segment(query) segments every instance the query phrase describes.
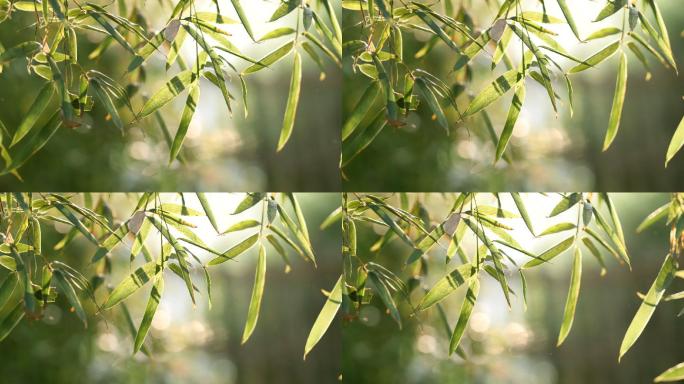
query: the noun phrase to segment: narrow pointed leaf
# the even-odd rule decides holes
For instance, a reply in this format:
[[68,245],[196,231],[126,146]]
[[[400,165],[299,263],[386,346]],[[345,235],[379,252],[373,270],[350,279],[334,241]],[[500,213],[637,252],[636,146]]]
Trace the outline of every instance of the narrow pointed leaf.
[[87,321],[85,312],[77,295],[72,285],[60,270],[53,270],[53,278],[62,294],[64,294],[68,301],[70,305],[74,308],[75,312],[81,321],[87,326]]
[[138,352],[142,347],[145,339],[150,327],[163,293],[164,289],[164,277],[158,274],[154,282],[143,318],[139,327],[136,333],[134,344],[134,353]]
[[148,263],[137,269],[131,274],[125,278],[114,288],[105,304],[103,306],[104,309],[108,309],[116,305],[128,297],[139,289],[161,272],[161,266],[155,261]]
[[670,368],[664,372],[654,379],[654,382],[670,382],[684,380],[684,361]]
[[47,82],[39,92],[30,108],[27,112],[23,120],[15,132],[9,147],[13,146],[24,137],[35,124],[40,116],[47,107],[54,92],[54,88],[51,82]]
[[514,192],[510,194],[522,218],[530,232],[534,236],[536,236],[534,230],[533,225],[528,213],[523,200],[519,193]]
[[437,281],[424,297],[416,309],[417,311],[424,310],[439,302],[455,291],[459,287],[465,283],[469,279],[476,274],[476,269],[471,263],[461,265],[450,272],[449,274]]
[[191,121],[199,101],[200,91],[200,86],[196,83],[192,83],[186,101],[185,107],[182,114],[179,126],[171,146],[169,160],[170,164],[178,155],[180,151]]
[[282,126],[280,136],[277,147],[277,151],[281,151],[291,136],[294,125],[300,94],[302,77],[301,58],[299,53],[295,51],[292,75],[290,84],[288,97]]
[[239,0],[231,0],[233,6],[245,30],[253,41],[256,41],[252,29],[251,24]]
[[560,346],[564,341],[571,330],[574,318],[580,290],[582,267],[582,255],[579,247],[577,247],[574,253],[571,277],[570,284],[566,301],[563,318],[559,334],[557,346]]
[[234,258],[251,248],[258,240],[259,234],[257,233],[247,238],[231,248],[220,256],[213,259],[207,265],[217,265]]
[[472,115],[480,111],[488,106],[499,98],[509,90],[522,81],[524,77],[516,68],[505,73],[499,77],[492,83],[483,89],[473,100],[467,109],[463,114],[463,117]]
[[197,80],[197,76],[195,72],[190,70],[186,70],[173,77],[147,101],[138,115],[139,118],[147,116],[151,114],[160,108],[165,105],[182,92],[191,84]]
[[320,340],[327,330],[334,319],[336,314],[339,309],[342,302],[342,294],[343,280],[341,275],[330,293],[322,309],[314,323],[307,338],[304,351],[304,360],[308,354]]
[[511,136],[525,97],[525,87],[524,83],[520,83],[517,87],[514,95],[512,101],[505,124],[497,145],[496,152],[496,161],[501,159]]
[[627,330],[620,347],[620,351],[618,361],[622,358],[627,351],[632,347],[639,337],[648,323],[652,315],[660,301],[665,291],[673,279],[676,268],[676,263],[672,256],[668,254],[665,259],[655,280],[651,286],[630,324]]
[[286,55],[291,52],[294,46],[294,40],[288,42],[277,48],[265,56],[260,60],[256,63],[250,66],[243,71],[243,74],[250,74],[261,70],[270,66],[274,64],[280,60]]
[[684,145],[684,115],[679,123],[669,144],[666,156],[665,166],[666,168],[668,164],[672,159]]
[[539,256],[538,258],[529,261],[523,265],[523,268],[530,268],[547,262],[565,251],[571,247],[575,240],[575,236],[572,236],[550,248]]
[[210,222],[217,233],[220,233],[216,219],[213,211],[211,207],[205,194],[203,193],[195,193],[206,214]]
[[616,135],[619,127],[626,91],[627,78],[628,74],[627,67],[627,61],[626,54],[622,51],[620,62],[618,69],[618,75],[609,121],[608,127],[603,147],[604,151],[608,149]]
[[255,275],[255,279],[250,303],[246,322],[242,337],[242,344],[246,343],[253,332],[257,322],[264,290],[266,267],[266,258],[265,249],[262,244],[259,249],[259,253]]
[[584,61],[584,62],[577,65],[570,69],[568,73],[577,73],[596,66],[597,65],[610,57],[617,51],[620,45],[620,41],[615,41],[602,49]]
[[366,89],[356,105],[354,107],[344,123],[342,130],[342,140],[345,140],[352,134],[359,124],[366,116],[370,108],[374,103],[380,91],[380,87],[378,81],[372,81]]
[[459,312],[459,317],[451,337],[449,351],[450,355],[454,353],[460,344],[461,339],[465,331],[471,315],[479,293],[480,284],[478,278],[473,278],[470,283]]

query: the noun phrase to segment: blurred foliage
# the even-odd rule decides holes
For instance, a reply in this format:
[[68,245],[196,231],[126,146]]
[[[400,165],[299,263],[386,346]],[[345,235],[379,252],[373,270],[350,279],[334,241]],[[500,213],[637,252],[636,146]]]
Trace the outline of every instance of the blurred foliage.
[[[270,246],[272,234],[279,232],[301,252],[308,242],[290,232],[290,225],[276,223],[290,215],[298,222],[319,223],[339,202],[338,194],[300,194],[301,209],[287,210],[274,200],[277,195],[193,194],[92,195],[8,194],[2,198],[4,244],[2,248],[3,284],[17,276],[16,289],[9,290],[3,285],[0,306],[2,347],[0,373],[8,383],[44,381],[53,382],[225,382],[248,383],[275,382],[335,382],[340,371],[339,331],[329,331],[306,361],[302,361],[305,339],[325,300],[317,288],[328,288],[339,275],[338,259],[329,256],[338,252],[340,245],[339,230],[310,231],[311,248],[316,250],[318,266],[315,272],[305,251],[300,262],[281,240]],[[139,323],[144,323],[155,291],[147,284],[122,302],[112,304],[113,297],[118,297],[127,275],[143,264],[133,259],[152,257],[158,262],[165,260],[165,287],[141,352],[132,354]],[[250,237],[243,233],[263,233],[264,252],[268,261],[264,282],[262,315],[252,333],[246,331],[254,307],[251,295],[257,251],[241,250],[245,254],[223,265],[211,267],[227,257],[237,256],[235,245]],[[24,216],[20,201],[31,202],[30,223],[40,222],[41,234],[39,243],[33,241],[33,224],[21,235],[17,220],[6,220],[10,209],[16,218]],[[143,236],[154,220],[162,220],[168,231],[150,232],[142,248],[132,252],[135,234]],[[73,223],[55,207],[63,203],[94,238],[74,229]],[[8,330],[7,321],[17,302],[20,309],[20,323]],[[53,272],[46,284],[40,284],[40,264]],[[260,229],[259,225],[236,231],[257,220],[266,223],[266,214],[274,220]],[[25,293],[25,272],[34,283],[32,296]],[[196,304],[189,295],[187,280],[196,286]],[[207,290],[205,269],[212,278],[211,298]],[[66,285],[74,289],[77,298],[68,299]],[[124,237],[112,247],[112,232]],[[54,277],[62,272],[65,283]],[[283,203],[297,198],[283,196]],[[18,259],[12,249],[22,250]],[[296,223],[296,231],[307,231]],[[280,248],[285,250],[283,257],[277,255]],[[81,307],[85,317],[77,318]],[[135,271],[139,280],[142,276],[139,269]]]
[[[2,142],[4,164],[0,181],[5,190],[157,190],[161,189],[244,190],[339,190],[339,180],[335,172],[339,142],[333,122],[339,112],[339,96],[330,90],[340,81],[338,65],[341,36],[334,4],[327,1],[274,3],[266,1],[242,4],[237,0],[225,6],[209,1],[184,1],[149,4],[131,0],[105,4],[13,1],[1,0],[0,5],[0,66]],[[46,164],[60,163],[62,172],[45,173]],[[8,173],[19,173],[24,182]],[[178,95],[191,88],[190,96]],[[277,51],[283,44],[291,49]]]
[[[682,163],[675,156],[666,169],[662,167],[670,140],[684,113],[681,97],[684,91],[672,65],[681,61],[683,45],[680,35],[684,21],[674,1],[646,1],[631,2],[593,1],[571,2],[560,1],[414,2],[383,2],[395,12],[389,20],[378,7],[372,16],[355,1],[344,2],[345,45],[343,110],[347,135],[343,134],[343,173],[345,190],[378,190],[377,185],[384,191],[455,190],[675,190],[681,187]],[[626,55],[627,67],[625,104],[612,107],[620,58],[615,52],[597,63],[589,58],[617,41]],[[513,83],[501,88],[490,86],[497,77],[519,67],[524,53],[534,60],[526,73],[530,76],[516,84],[527,92],[512,109]],[[374,80],[388,87],[372,67],[380,65],[385,68],[394,101],[383,91],[359,113],[363,92]],[[423,88],[412,84],[421,78],[438,101],[438,109]],[[611,110],[622,117],[607,136]],[[598,13],[614,5],[616,13],[596,22]],[[522,43],[515,31],[526,30],[532,43]],[[505,56],[496,53],[508,34],[510,38]],[[596,31],[614,32],[602,38],[589,38]],[[573,74],[587,60],[596,66]],[[573,16],[577,34],[568,25],[567,15]],[[642,65],[634,50],[646,57],[647,68]],[[567,81],[573,83],[573,98],[567,94]],[[632,13],[638,17],[632,29],[628,22]],[[652,55],[639,40],[643,40],[657,55]],[[567,14],[558,4],[568,3]],[[511,139],[501,140],[504,129]],[[375,52],[380,62],[369,60]],[[653,11],[657,6],[662,20]],[[551,88],[557,96],[550,100]]]
[[[527,214],[515,210],[520,206],[505,194],[456,195],[431,193],[398,195],[348,194],[348,215],[343,229],[346,285],[343,320],[343,372],[347,381],[357,383],[388,382],[425,383],[457,382],[476,383],[648,382],[684,357],[676,340],[684,331],[677,317],[682,301],[662,302],[649,320],[634,316],[641,301],[635,293],[647,293],[665,259],[678,259],[679,249],[670,249],[669,228],[676,228],[675,244],[682,230],[671,221],[681,216],[680,197],[663,194],[610,194],[611,199],[595,194],[576,195],[572,209],[562,212],[572,194],[560,197],[538,194],[521,194]],[[581,289],[573,322],[566,319],[573,255],[570,249],[549,259],[549,250],[577,231],[566,224],[560,233],[558,223],[582,223],[577,238],[591,238],[600,258],[594,257],[584,241],[576,243],[582,261]],[[475,278],[458,279],[453,272],[479,257],[486,268],[479,276],[481,288],[457,349],[451,341],[463,316],[462,303]],[[643,334],[618,365],[618,350],[631,322],[643,325]],[[462,232],[457,229],[466,220],[477,220],[495,248],[484,246],[479,236],[467,228]],[[649,228],[640,224],[641,235],[635,233],[638,224],[657,207],[663,207]],[[677,293],[684,285],[672,273],[666,295]],[[620,256],[618,227],[623,229],[627,254]],[[632,269],[611,267],[613,255],[618,262],[631,260]],[[508,284],[513,306],[509,307],[502,289],[502,277]],[[436,292],[443,290],[452,295],[433,304]],[[503,274],[497,274],[493,253],[498,253]],[[592,232],[602,239],[613,251],[598,244]],[[442,284],[446,272],[453,277],[449,285]],[[573,327],[569,335],[560,330],[569,324]],[[381,216],[385,214],[397,223],[397,228]],[[510,245],[520,243],[524,252],[516,251]],[[663,226],[668,212],[673,212],[667,227]],[[549,261],[533,268],[539,257]],[[610,211],[620,212],[616,224]],[[426,233],[438,236],[434,245]],[[393,227],[405,232],[410,244]],[[647,308],[655,304],[646,297]],[[501,226],[491,226],[493,219]],[[522,286],[523,273],[527,289]]]

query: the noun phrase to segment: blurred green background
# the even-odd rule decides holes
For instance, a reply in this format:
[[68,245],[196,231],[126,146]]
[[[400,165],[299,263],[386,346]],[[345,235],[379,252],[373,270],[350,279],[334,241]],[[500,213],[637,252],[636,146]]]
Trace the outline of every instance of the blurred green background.
[[[335,383],[341,371],[341,329],[335,322],[304,362],[302,357],[309,330],[325,302],[321,289],[330,290],[340,274],[339,255],[341,245],[339,225],[320,232],[317,227],[328,214],[340,204],[339,194],[297,194],[308,222],[313,247],[317,257],[318,269],[291,253],[292,270],[286,274],[281,257],[271,248],[267,246],[267,268],[264,294],[259,319],[253,335],[244,346],[240,343],[252,289],[257,251],[256,247],[232,262],[211,268],[213,307],[208,310],[202,271],[194,271],[193,278],[201,292],[194,309],[182,280],[171,274],[166,276],[166,287],[146,343],[153,355],[150,359],[139,353],[132,357],[133,341],[119,306],[99,314],[90,316],[87,330],[74,314],[68,313],[63,297],[48,307],[44,319],[29,322],[25,318],[0,345],[0,381],[4,383],[212,383]],[[241,220],[257,217],[261,211],[256,207],[237,216],[229,216],[244,194],[207,194],[222,228]],[[96,249],[80,238],[61,253],[46,254],[48,258],[65,261],[90,277],[92,266],[88,263]],[[217,237],[205,217],[189,218],[200,227],[198,235],[217,250],[226,250],[247,235],[243,233]],[[113,252],[114,267],[112,279],[107,284],[116,285],[129,271],[127,250],[120,247]],[[137,328],[145,308],[149,286],[125,300]],[[136,197],[114,194],[111,206],[117,220],[130,215],[136,202]],[[44,253],[64,235],[44,228]],[[202,210],[190,196],[187,200],[190,207]],[[91,314],[96,310],[89,302],[85,310]],[[200,251],[197,255],[205,261],[209,256]],[[152,233],[149,240],[153,244],[156,238]],[[100,289],[99,302],[105,300]]]
[[[650,383],[658,374],[684,360],[684,349],[680,346],[684,333],[684,321],[676,315],[682,308],[681,301],[661,302],[640,338],[618,365],[617,356],[623,336],[640,303],[636,293],[645,293],[653,281],[668,250],[668,232],[662,222],[641,234],[635,234],[636,227],[651,211],[669,201],[669,194],[611,194],[622,221],[633,271],[619,265],[607,254],[608,273],[601,278],[599,264],[589,252],[583,252],[583,270],[580,295],[572,330],[562,347],[555,347],[570,279],[571,251],[562,254],[550,264],[526,271],[528,287],[528,304],[525,312],[520,291],[520,280],[516,273],[509,276],[511,288],[518,293],[509,312],[499,284],[488,276],[483,279],[479,297],[462,342],[469,360],[465,361],[455,355],[448,357],[449,339],[436,310],[432,309],[410,318],[410,307],[402,299],[403,327],[400,331],[377,297],[361,312],[359,321],[343,322],[343,369],[345,380],[350,383],[504,383],[508,384],[621,383]],[[558,200],[531,194],[522,194],[538,233],[556,220],[544,219]],[[373,260],[407,276],[410,271],[401,271],[408,249],[399,240],[386,246]],[[448,215],[450,204],[438,194],[425,194],[423,201],[435,222]],[[429,286],[456,264],[444,265],[444,250],[434,250],[431,255]],[[464,291],[460,290],[442,302],[451,327],[455,326]],[[368,248],[378,238],[374,231],[358,228],[359,253],[371,258]],[[561,241],[567,233],[538,239],[529,251],[540,252]],[[531,237],[523,224],[506,221],[515,228],[513,236],[526,246],[525,237]],[[668,288],[668,294],[684,289],[683,281],[678,279]],[[411,296],[416,306],[423,294]],[[577,218],[574,208],[569,216]]]
[[[531,80],[527,80],[527,96],[507,150],[513,158],[513,165],[500,161],[493,167],[495,147],[479,114],[452,129],[448,137],[442,127],[430,120],[431,111],[423,107],[408,116],[406,126],[399,128],[385,127],[369,147],[344,168],[345,179],[343,188],[348,191],[369,190],[380,191],[433,191],[456,190],[497,191],[524,190],[672,191],[684,188],[684,158],[681,154],[673,159],[666,170],[663,166],[669,141],[684,113],[684,81],[653,58],[648,57],[653,78],[646,82],[644,69],[632,52],[628,50],[629,72],[626,98],[619,131],[615,140],[607,152],[601,151],[609,117],[617,74],[618,54],[597,67],[571,76],[574,89],[574,117],[570,117],[563,77],[554,78],[554,88],[563,100],[556,117],[543,86]],[[422,67],[451,85],[456,81],[452,69],[457,57],[441,42],[421,60],[413,59],[413,55],[428,39],[428,33],[403,33],[404,57],[410,67]],[[664,0],[658,2],[666,21],[676,63],[684,67],[684,40],[681,35],[684,25],[684,16],[679,1]],[[605,2],[582,0],[569,3],[582,36],[610,25],[620,26],[620,12],[600,23],[591,23]],[[559,33],[557,41],[576,57],[586,58],[617,39],[616,35],[580,44],[565,24],[544,26]],[[366,76],[352,73],[351,61],[348,57],[344,67],[343,114],[349,114],[368,83]],[[489,45],[489,55],[481,54],[473,60],[473,83],[466,91],[475,95],[494,78],[490,70],[492,49]],[[497,2],[468,2],[463,3],[479,29],[486,29],[493,20]],[[511,92],[486,109],[498,135],[503,128],[512,96]],[[345,41],[358,38],[359,12],[344,11]],[[556,1],[544,2],[549,14],[563,18]],[[524,9],[542,11],[541,1],[525,1]],[[566,71],[573,66],[573,62],[552,54]],[[514,37],[508,51],[515,59],[517,42]],[[457,114],[449,107],[448,120],[456,122]],[[462,96],[459,106],[464,110],[468,104]],[[441,4],[432,7],[439,12],[444,12]],[[457,11],[462,2],[451,1]],[[504,72],[498,67],[496,75]],[[649,10],[646,15],[653,20]]]
[[[303,82],[294,131],[286,147],[277,154],[276,149],[287,99],[292,67],[291,55],[269,69],[247,76],[249,116],[244,118],[239,78],[230,72],[228,89],[238,98],[233,104],[233,117],[229,115],[219,90],[208,81],[202,79],[200,101],[184,143],[184,154],[188,160],[186,165],[177,161],[168,167],[169,149],[153,116],[147,117],[121,134],[113,124],[104,120],[106,112],[97,105],[84,126],[74,129],[61,127],[47,145],[20,170],[24,183],[10,175],[0,176],[1,190],[103,191],[176,190],[232,191],[261,190],[333,191],[341,189],[337,170],[340,148],[339,134],[341,77],[339,68],[324,57],[326,78],[321,81],[319,67],[303,53]],[[0,73],[0,119],[12,133],[23,118],[45,80],[28,74],[26,60],[15,60]],[[123,76],[132,56],[115,43],[96,61],[86,58],[102,40],[102,34],[79,35],[79,60],[84,69],[96,69],[125,84],[129,79]],[[295,24],[296,11],[275,23],[266,23],[279,1],[249,1],[244,6],[257,37],[275,28]],[[33,14],[16,12],[0,26],[0,43],[6,48],[34,38]],[[288,36],[254,45],[239,24],[221,26],[233,35],[230,40],[250,57],[260,58],[286,41]],[[139,93],[151,95],[179,70],[175,67],[164,73],[165,56],[156,53],[145,65],[147,82],[140,85]],[[156,31],[164,27],[172,10],[167,3],[126,1],[130,10],[136,4],[150,29]],[[160,110],[171,134],[175,134],[186,99],[185,92]],[[183,54],[187,62],[192,62],[194,46],[188,37]],[[197,10],[216,11],[211,1],[197,1]],[[220,4],[224,15],[237,19],[231,4]],[[240,71],[247,67],[245,60],[227,57]],[[119,108],[125,123],[133,117],[123,108]],[[143,106],[137,95],[132,105],[137,112]]]

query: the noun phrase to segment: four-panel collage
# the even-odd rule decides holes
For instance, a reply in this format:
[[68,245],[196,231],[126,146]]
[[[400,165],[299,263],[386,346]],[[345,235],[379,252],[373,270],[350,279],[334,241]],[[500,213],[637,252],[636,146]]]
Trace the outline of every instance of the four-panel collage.
[[0,0],[0,383],[283,383],[532,384],[684,382],[684,258],[684,134],[684,84],[678,71],[684,64],[684,11],[677,0],[178,0],[150,1]]

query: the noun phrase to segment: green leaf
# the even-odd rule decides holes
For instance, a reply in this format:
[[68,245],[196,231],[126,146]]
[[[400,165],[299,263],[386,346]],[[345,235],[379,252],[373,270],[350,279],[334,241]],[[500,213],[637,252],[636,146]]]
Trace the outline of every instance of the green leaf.
[[90,82],[91,88],[96,93],[94,94],[110,116],[112,121],[117,128],[123,132],[124,125],[113,102],[110,97],[110,95],[105,91],[100,83],[97,79],[92,79]]
[[665,163],[666,168],[669,162],[678,152],[684,144],[684,115],[679,123],[671,140],[668,147]]
[[575,236],[572,236],[550,248],[539,256],[538,258],[529,261],[523,265],[522,269],[530,268],[541,264],[547,262],[565,251],[571,247],[575,240]]
[[572,193],[569,195],[564,195],[561,200],[553,209],[549,216],[549,217],[553,217],[571,208],[576,204],[582,199],[582,193]]
[[374,103],[380,91],[380,87],[378,81],[371,81],[356,105],[354,107],[344,123],[342,130],[342,141],[346,140],[354,131],[361,122],[366,116],[371,107]]
[[199,191],[196,195],[206,214],[212,226],[216,231],[218,233],[220,233],[216,219],[212,209],[204,193],[199,193]]
[[465,331],[479,293],[480,284],[478,278],[473,278],[470,283],[459,312],[459,317],[451,337],[449,351],[449,355],[453,354],[456,350]]
[[94,236],[78,218],[64,205],[60,203],[55,202],[54,207],[58,209],[67,220],[77,229],[89,240],[95,245],[100,246],[97,240]]
[[0,321],[0,342],[5,339],[18,324],[21,320],[25,314],[23,306],[20,301],[9,313],[7,313],[6,317]]
[[459,287],[472,277],[477,275],[477,270],[471,263],[461,265],[439,280],[433,286],[423,298],[416,309],[418,311],[424,310],[439,302],[455,291]]
[[557,346],[560,346],[564,341],[571,330],[575,314],[575,312],[579,296],[582,270],[582,255],[579,247],[577,247],[574,253],[572,270],[570,284],[566,301],[563,318],[558,338]]
[[458,53],[462,52],[452,39],[448,36],[444,30],[440,28],[434,20],[424,12],[421,10],[414,10],[414,13],[421,18],[426,25],[434,32],[434,34],[444,41],[448,46]]
[[369,280],[373,283],[376,292],[388,310],[391,316],[401,329],[402,325],[400,314],[392,296],[386,284],[374,271],[369,271],[368,276]]
[[506,72],[489,85],[482,90],[472,101],[465,112],[463,113],[463,117],[472,115],[482,110],[491,104],[524,79],[523,74],[516,69],[514,69]]
[[522,218],[530,232],[534,236],[536,236],[534,230],[533,225],[523,201],[519,193],[513,192],[511,196]]
[[0,286],[0,311],[6,305],[18,283],[18,273],[10,273],[4,280]]
[[618,362],[633,345],[639,337],[648,323],[656,307],[659,303],[665,291],[673,279],[676,268],[675,260],[668,254],[665,259],[655,280],[647,293],[628,328],[621,344],[618,360]]
[[293,70],[289,89],[289,93],[279,140],[277,147],[277,151],[281,151],[291,136],[294,125],[300,93],[302,76],[301,59],[299,52],[295,52],[294,57]]
[[624,0],[610,0],[606,2],[606,6],[604,7],[593,21],[595,22],[600,21],[616,13],[624,7],[627,2]]
[[277,28],[263,35],[258,41],[261,42],[271,39],[273,39],[292,34],[296,32],[293,28],[287,27],[280,27],[282,28]]
[[36,153],[41,150],[63,123],[57,110],[50,118],[48,122],[44,126],[37,130],[32,130],[28,138],[16,145],[11,161],[5,168],[0,171],[0,175],[14,172],[26,162],[31,157]]
[[0,64],[4,63],[17,58],[26,57],[33,55],[41,50],[42,46],[39,42],[33,41],[27,41],[29,42],[24,42],[10,48],[1,52],[0,53]]
[[232,214],[238,214],[252,207],[261,201],[262,201],[266,194],[264,193],[247,193],[247,195],[238,205],[238,206]]
[[225,252],[220,256],[213,259],[209,261],[208,265],[217,265],[234,258],[251,248],[258,241],[259,237],[259,232],[242,241]]
[[154,284],[151,290],[149,299],[139,328],[136,333],[134,344],[134,353],[138,352],[142,347],[145,339],[150,327],[163,293],[164,289],[164,277],[160,274],[156,276]]
[[627,68],[627,59],[626,54],[622,52],[618,70],[618,74],[614,96],[610,115],[608,127],[603,147],[603,151],[607,150],[616,136],[619,127],[626,91],[626,86],[628,73]]
[[9,147],[13,146],[24,137],[35,124],[48,105],[54,92],[53,84],[49,82],[43,86],[25,115],[24,119],[16,130]]
[[82,322],[87,326],[87,320],[85,312],[77,295],[72,285],[63,274],[62,271],[56,269],[53,272],[53,277],[56,283],[60,290],[65,296],[70,304],[74,309],[77,315]]
[[362,130],[357,132],[355,136],[345,145],[342,146],[342,159],[341,166],[344,167],[369,146],[372,142],[387,124],[387,120],[382,110],[377,113],[377,114],[373,120]]
[[223,234],[240,231],[246,229],[255,227],[260,225],[260,221],[249,219],[251,220],[247,220],[241,221],[231,226],[226,230],[221,234]]
[[343,280],[341,275],[335,284],[329,295],[322,309],[314,323],[307,338],[304,351],[304,360],[308,354],[320,340],[327,330],[332,322],[342,302],[342,294]]
[[197,74],[191,70],[187,70],[180,73],[172,78],[148,100],[139,113],[137,118],[141,118],[151,114],[172,100],[187,88],[191,84],[197,80]]
[[449,133],[449,127],[447,119],[438,100],[436,96],[428,84],[421,77],[417,77],[414,84],[416,88],[422,95],[423,99],[430,108],[432,112],[436,117],[439,124],[446,130],[447,134]]
[[620,41],[615,41],[602,49],[587,59],[583,62],[571,68],[567,73],[577,73],[596,66],[597,65],[612,56],[618,49],[620,45]]
[[539,234],[539,236],[543,236],[557,233],[575,229],[576,225],[572,223],[564,222],[566,223],[561,223],[555,224],[549,227]]
[[198,104],[200,95],[200,86],[194,81],[190,86],[190,88],[183,112],[181,118],[180,123],[172,144],[170,152],[169,163],[170,163],[178,156],[191,121]]
[[616,34],[620,33],[623,31],[619,28],[615,27],[607,27],[598,30],[590,34],[586,39],[586,41],[588,41],[605,37]]
[[258,319],[264,289],[266,268],[266,257],[264,245],[260,245],[258,259],[255,274],[255,279],[246,322],[242,337],[241,344],[245,344],[253,332]]
[[261,59],[256,63],[246,68],[242,73],[244,75],[253,73],[261,70],[270,66],[274,64],[280,60],[292,50],[294,46],[294,40],[291,40],[269,53]]
[[641,232],[654,224],[659,221],[666,218],[668,215],[670,204],[669,202],[658,208],[647,216],[639,225],[636,230],[637,233],[641,233]]
[[122,280],[114,289],[103,306],[103,309],[108,309],[116,305],[128,297],[162,272],[162,267],[155,261],[147,263]]
[[525,97],[525,83],[520,83],[516,88],[504,127],[498,142],[496,150],[495,161],[499,161],[502,157],[511,136]]
[[573,33],[579,41],[582,41],[577,27],[571,12],[565,0],[557,0],[559,6],[565,18]]
[[664,372],[654,379],[654,382],[668,382],[684,380],[684,361],[670,368]]
[[256,41],[249,21],[239,0],[231,0],[233,6],[245,30],[253,41]]

